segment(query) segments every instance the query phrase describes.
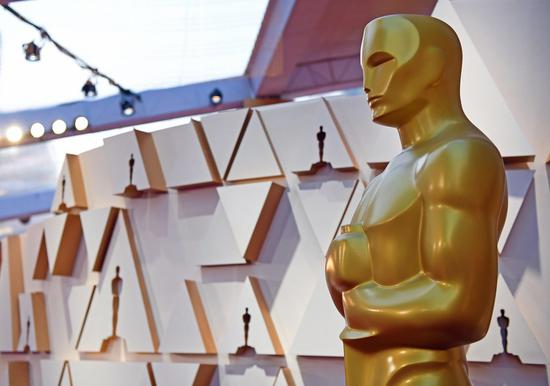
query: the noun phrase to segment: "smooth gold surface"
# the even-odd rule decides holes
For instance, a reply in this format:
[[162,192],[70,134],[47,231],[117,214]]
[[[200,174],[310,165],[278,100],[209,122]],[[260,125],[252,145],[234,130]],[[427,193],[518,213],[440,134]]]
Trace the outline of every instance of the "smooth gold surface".
[[327,253],[326,272],[329,289],[335,304],[346,320],[346,327],[341,334],[345,351],[346,382],[348,386],[419,385],[469,385],[463,345],[477,341],[486,334],[492,313],[497,283],[497,242],[506,216],[507,196],[503,162],[497,148],[467,118],[462,111],[459,94],[462,54],[457,36],[448,25],[430,16],[394,15],[373,20],[365,27],[361,56],[365,89],[375,122],[398,129],[404,151],[392,160],[384,171],[370,182],[350,225],[344,226]]

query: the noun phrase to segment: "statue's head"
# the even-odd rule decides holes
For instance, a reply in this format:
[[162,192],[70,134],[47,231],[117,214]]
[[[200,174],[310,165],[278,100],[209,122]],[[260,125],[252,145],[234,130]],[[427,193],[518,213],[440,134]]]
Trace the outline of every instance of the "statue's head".
[[459,40],[455,32],[446,24],[438,19],[429,16],[415,15],[390,15],[373,20],[365,27],[361,51],[361,64],[363,69],[364,87],[372,112],[373,120],[378,123],[389,126],[397,127],[407,122],[429,104],[443,99],[449,103],[460,104],[459,91],[462,54]]

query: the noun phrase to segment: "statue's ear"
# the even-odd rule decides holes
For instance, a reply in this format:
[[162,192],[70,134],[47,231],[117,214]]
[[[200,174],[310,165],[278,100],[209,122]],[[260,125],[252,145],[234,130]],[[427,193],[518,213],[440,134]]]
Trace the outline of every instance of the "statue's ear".
[[442,77],[445,70],[445,65],[446,61],[444,52],[440,48],[431,46],[426,48],[424,53],[425,57],[425,63],[430,67],[428,83],[429,87],[433,87],[437,85]]

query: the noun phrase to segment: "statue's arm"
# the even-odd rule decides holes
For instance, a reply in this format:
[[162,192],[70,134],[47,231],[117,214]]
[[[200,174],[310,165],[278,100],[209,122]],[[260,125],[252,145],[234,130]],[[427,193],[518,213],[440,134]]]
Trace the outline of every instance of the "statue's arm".
[[343,293],[343,302],[347,324],[352,328],[367,331],[374,337],[398,340],[403,343],[410,339],[410,344],[437,347],[446,347],[472,342],[483,337],[489,324],[495,294],[497,277],[497,243],[502,213],[507,198],[503,166],[498,151],[488,144],[475,140],[471,141],[456,141],[430,155],[417,180],[423,199],[422,227],[420,237],[421,272],[405,281],[393,286],[382,286],[373,281],[369,281]]

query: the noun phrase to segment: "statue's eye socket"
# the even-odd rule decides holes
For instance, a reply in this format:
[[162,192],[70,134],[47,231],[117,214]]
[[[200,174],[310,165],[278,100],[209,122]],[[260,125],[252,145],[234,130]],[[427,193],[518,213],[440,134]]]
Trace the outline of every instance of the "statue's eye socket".
[[394,59],[394,56],[390,55],[389,53],[383,52],[375,52],[368,57],[367,61],[367,65],[370,67],[375,67]]

